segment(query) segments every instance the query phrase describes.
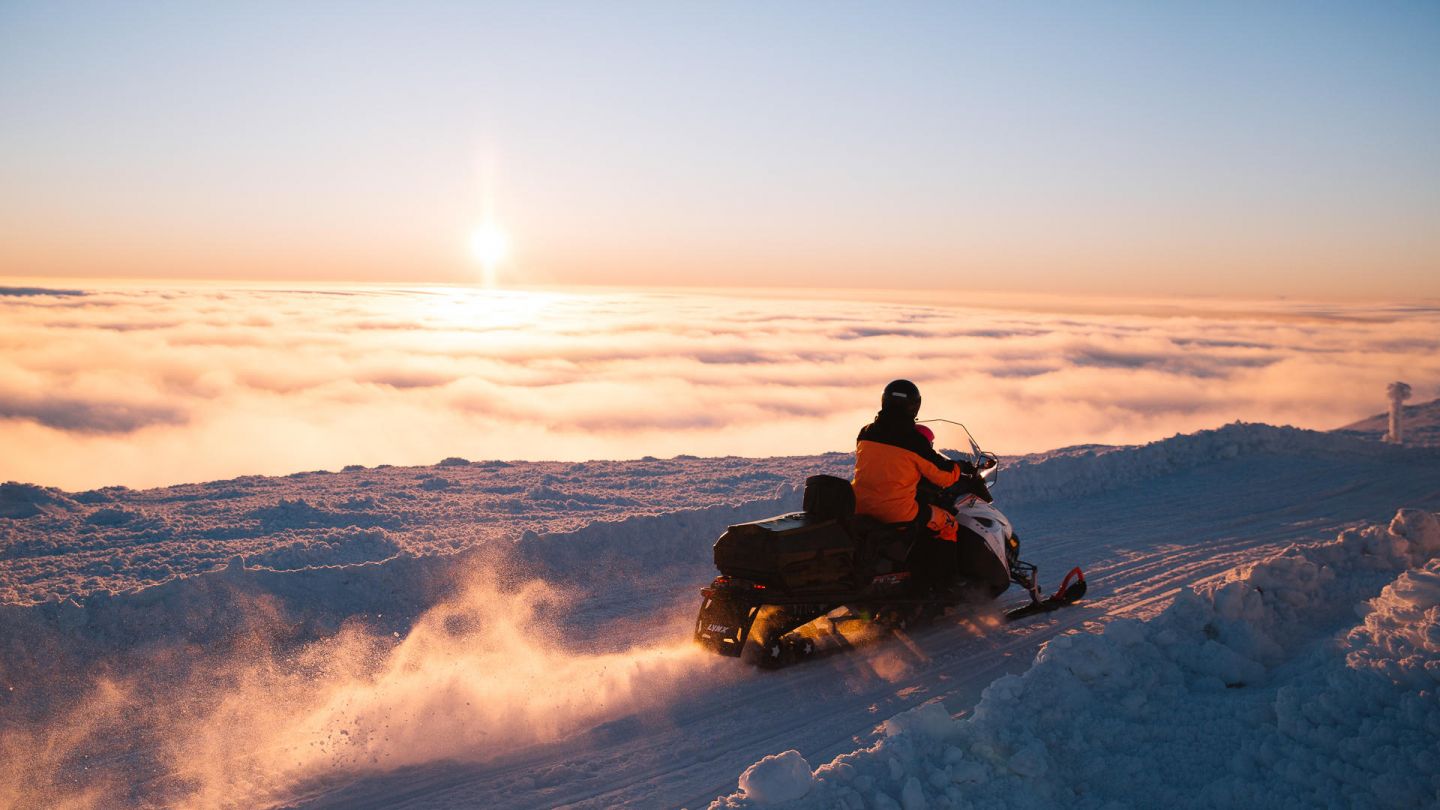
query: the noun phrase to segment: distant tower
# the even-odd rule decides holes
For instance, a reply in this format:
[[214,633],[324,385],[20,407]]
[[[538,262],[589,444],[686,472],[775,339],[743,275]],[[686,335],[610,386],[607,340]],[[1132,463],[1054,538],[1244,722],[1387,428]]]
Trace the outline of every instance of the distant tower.
[[1387,390],[1391,405],[1389,416],[1389,430],[1383,441],[1399,444],[1403,442],[1403,417],[1402,402],[1410,398],[1411,394],[1411,387],[1404,382],[1396,381],[1388,385]]

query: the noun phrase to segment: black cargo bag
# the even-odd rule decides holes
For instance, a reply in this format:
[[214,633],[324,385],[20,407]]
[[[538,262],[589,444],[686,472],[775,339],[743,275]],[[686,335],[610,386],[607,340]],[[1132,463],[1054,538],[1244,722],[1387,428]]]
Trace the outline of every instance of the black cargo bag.
[[828,475],[816,475],[806,478],[803,500],[803,508],[806,513],[820,519],[830,519],[849,520],[855,516],[856,500],[851,483],[844,479]]
[[837,519],[821,519],[806,513],[792,513],[758,521],[730,526],[714,545],[715,565],[723,575],[749,580],[766,585],[791,589],[814,588],[818,589],[848,587],[852,584],[857,550],[854,538]]

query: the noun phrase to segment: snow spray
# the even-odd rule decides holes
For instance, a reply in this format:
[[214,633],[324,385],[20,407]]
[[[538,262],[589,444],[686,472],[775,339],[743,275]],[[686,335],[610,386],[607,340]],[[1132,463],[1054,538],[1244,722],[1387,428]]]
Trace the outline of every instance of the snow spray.
[[[688,684],[723,666],[690,644],[688,624],[677,623],[652,644],[600,652],[578,652],[563,645],[557,623],[573,601],[569,593],[545,581],[513,576],[493,559],[464,571],[454,596],[426,610],[405,633],[383,633],[354,621],[330,637],[295,646],[269,644],[259,635],[161,687],[146,688],[139,678],[108,682],[70,712],[53,717],[25,738],[7,736],[6,749],[22,744],[30,748],[23,775],[0,772],[16,795],[0,794],[1,804],[80,808],[122,804],[207,808],[253,806],[285,801],[301,783],[443,760],[486,762],[537,745],[567,740],[608,721],[663,708]],[[137,790],[134,774],[106,781],[101,763],[91,762],[67,791],[65,772],[87,748],[100,750],[104,740],[130,749],[128,763],[116,756],[110,767],[130,770],[142,758],[156,773]],[[113,789],[129,784],[130,796],[118,796]]]

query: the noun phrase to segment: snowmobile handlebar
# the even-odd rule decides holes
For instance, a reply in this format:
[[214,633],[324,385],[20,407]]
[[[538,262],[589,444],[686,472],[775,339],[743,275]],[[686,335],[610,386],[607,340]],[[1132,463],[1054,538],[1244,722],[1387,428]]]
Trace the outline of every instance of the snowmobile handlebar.
[[975,464],[977,471],[982,477],[991,478],[998,469],[999,463],[998,455],[988,452],[982,452],[979,458],[979,463]]

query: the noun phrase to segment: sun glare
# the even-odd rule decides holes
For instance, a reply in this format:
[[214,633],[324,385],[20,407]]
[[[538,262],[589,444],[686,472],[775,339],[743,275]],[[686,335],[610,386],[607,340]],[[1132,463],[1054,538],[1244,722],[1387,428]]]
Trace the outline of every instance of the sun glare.
[[470,249],[472,256],[480,265],[484,272],[487,283],[494,281],[496,270],[509,257],[509,238],[495,223],[485,223],[472,232],[470,239]]

